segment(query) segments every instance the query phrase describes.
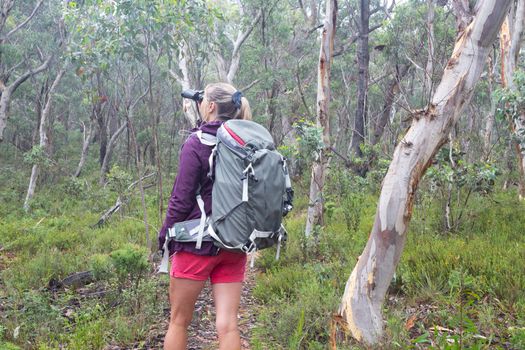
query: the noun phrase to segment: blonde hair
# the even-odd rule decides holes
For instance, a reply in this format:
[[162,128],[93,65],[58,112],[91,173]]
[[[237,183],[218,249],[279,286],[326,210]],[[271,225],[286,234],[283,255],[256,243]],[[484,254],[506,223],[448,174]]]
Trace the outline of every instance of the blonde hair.
[[226,83],[213,83],[207,85],[204,91],[204,94],[207,100],[216,104],[217,108],[217,119],[238,119],[251,120],[252,118],[251,109],[248,100],[244,97],[241,98],[241,105],[238,109],[233,100],[233,96],[237,89],[231,85]]

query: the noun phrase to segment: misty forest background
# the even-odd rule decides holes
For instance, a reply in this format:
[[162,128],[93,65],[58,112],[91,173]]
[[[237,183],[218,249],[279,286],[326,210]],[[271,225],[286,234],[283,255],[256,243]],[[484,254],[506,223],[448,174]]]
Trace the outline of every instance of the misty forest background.
[[[290,236],[279,261],[274,260],[275,250],[262,251],[256,260],[251,293],[256,301],[248,306],[257,317],[240,323],[250,322],[249,342],[252,349],[360,349],[365,347],[345,332],[337,312],[346,282],[371,233],[382,183],[394,153],[418,111],[427,106],[444,71],[462,27],[459,19],[475,9],[473,1],[419,0],[396,1],[338,0],[331,68],[328,121],[318,121],[318,62],[327,6],[323,0],[191,0],[77,0],[0,0],[0,348],[5,349],[116,349],[158,347],[168,314],[168,276],[155,274],[157,237],[177,170],[178,151],[194,122],[195,112],[179,96],[183,88],[203,88],[208,82],[231,81],[249,99],[255,120],[270,130],[280,151],[289,159],[296,194],[295,209],[284,221]],[[525,62],[520,52],[525,1],[512,1],[508,18],[492,48],[471,99],[418,185],[405,248],[383,305],[385,328],[381,347],[395,349],[525,349],[525,239],[523,159],[524,132],[517,126],[525,113]],[[312,167],[320,158],[329,159],[323,191],[314,199],[310,194]],[[308,209],[321,203],[322,216],[307,220]],[[515,50],[512,71],[504,64],[507,49]]]

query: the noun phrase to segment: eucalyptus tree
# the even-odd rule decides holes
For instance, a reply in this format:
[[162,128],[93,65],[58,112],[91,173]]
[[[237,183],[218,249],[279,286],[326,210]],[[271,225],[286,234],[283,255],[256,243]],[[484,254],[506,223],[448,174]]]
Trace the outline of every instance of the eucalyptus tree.
[[39,50],[39,45],[30,48],[19,44],[24,41],[24,32],[40,11],[44,0],[39,0],[35,2],[18,2],[16,7],[14,0],[2,0],[0,4],[0,118],[0,142],[2,142],[4,137],[4,133],[7,123],[10,103],[14,92],[26,81],[31,77],[44,71],[48,66],[51,60],[52,56],[51,52],[45,53]]
[[[177,32],[171,35],[178,37],[179,42],[174,45],[173,50],[169,58],[169,71],[171,75],[177,82],[183,90],[188,89],[204,89],[204,77],[210,62],[213,57],[213,23],[221,16],[218,8],[214,6],[207,6],[203,2],[197,1],[190,7],[186,7],[181,10],[188,21],[180,22],[177,28]],[[185,99],[182,101],[184,114],[187,120],[192,126],[196,125],[199,118],[197,107],[191,100]]]
[[[434,89],[437,78],[436,73],[444,68],[447,58],[442,54],[449,51],[455,34],[452,28],[448,8],[443,6],[443,2],[434,0],[430,3],[426,1],[412,0],[407,2],[398,4],[393,10],[392,15],[375,34],[372,38],[374,51],[379,52],[371,63],[370,72],[380,77],[384,77],[383,81],[375,77],[371,80],[380,80],[380,96],[377,98],[377,89],[373,89],[367,97],[376,104],[370,102],[370,145],[380,145],[385,150],[398,141],[398,133],[403,131],[407,126],[404,120],[407,114],[419,104],[428,102],[430,97],[430,91]],[[388,135],[383,134],[388,131]]]
[[[73,41],[69,53],[83,79],[89,80],[95,78],[100,100],[117,110],[126,110],[117,104],[123,102],[122,92],[132,90],[135,96],[141,96],[146,89],[148,90],[148,111],[149,117],[146,121],[146,128],[150,130],[153,140],[150,146],[154,160],[159,158],[157,131],[161,113],[156,107],[163,104],[158,99],[166,96],[165,82],[161,79],[166,76],[168,59],[174,51],[176,36],[175,29],[183,19],[178,7],[182,5],[159,2],[122,0],[115,2],[86,1],[82,4],[70,3],[65,10],[67,22],[73,33]],[[111,113],[97,113],[99,138],[101,142],[100,149],[101,181],[103,181],[108,170],[112,150],[107,148],[114,146],[117,138],[125,130],[124,123],[111,129]],[[100,105],[94,109],[100,111]],[[113,88],[108,88],[109,83]]]
[[[61,69],[57,72],[49,89],[44,95],[44,108],[40,111],[39,139],[39,149],[46,152],[49,147],[48,129],[52,103],[56,90],[65,72],[64,68],[58,68]],[[32,165],[32,169],[29,184],[23,207],[25,211],[29,211],[30,207],[30,202],[34,195],[36,186],[40,171],[40,164],[36,162]]]
[[272,134],[277,143],[290,158],[292,172],[296,172],[299,168],[299,164],[293,154],[297,143],[293,126],[294,122],[303,119],[312,120],[316,116],[311,111],[315,102],[315,95],[316,65],[318,45],[316,41],[317,27],[312,28],[305,19],[297,3],[275,1],[271,2],[254,1],[245,3],[251,13],[257,14],[259,10],[263,12],[261,18],[252,32],[242,47],[242,63],[236,76],[236,86],[248,95],[255,120],[265,125]]
[[[239,68],[241,53],[241,49],[246,40],[250,35],[261,18],[263,13],[263,9],[257,9],[255,14],[249,14],[245,5],[242,1],[238,0],[236,2],[238,14],[238,19],[236,20],[229,18],[224,22],[224,26],[217,26],[215,34],[219,40],[214,48],[216,59],[216,63],[219,79],[228,83],[232,84]],[[225,6],[231,6],[229,3]],[[223,34],[224,38],[220,38]]]
[[[8,61],[13,58],[18,59],[17,55],[26,55],[25,60],[19,61],[21,65],[30,64],[32,60],[43,62],[36,71],[47,72],[47,74],[39,74],[39,81],[31,68],[20,76],[2,92],[2,100],[7,103],[3,105],[7,110],[13,87],[18,89],[21,83],[27,79],[33,79],[33,89],[29,88],[34,94],[35,108],[32,114],[37,123],[33,128],[32,148],[25,156],[33,166],[23,207],[27,212],[35,192],[38,179],[44,164],[53,163],[53,123],[57,119],[52,113],[60,108],[52,109],[52,103],[55,99],[56,90],[65,73],[67,64],[62,58],[61,54],[68,40],[63,24],[58,4],[53,2],[43,6],[40,1],[35,6],[29,16],[15,28],[5,35],[5,44],[9,42],[13,50],[3,51],[2,59]],[[3,4],[4,15],[8,15],[8,11],[14,5],[9,1]],[[28,33],[20,34],[14,34],[27,24]],[[25,47],[36,47],[33,52],[23,52]],[[40,12],[38,17],[34,17],[38,10]]]
[[159,200],[159,221],[162,216],[163,207],[162,192],[162,169],[160,139],[162,133],[161,116],[170,114],[168,103],[171,93],[166,87],[170,65],[180,52],[179,40],[183,37],[183,32],[193,30],[192,20],[206,21],[207,17],[199,18],[187,15],[207,9],[204,1],[191,2],[155,2],[144,0],[97,1],[93,0],[79,4],[70,2],[65,9],[69,26],[74,34],[74,39],[70,51],[70,56],[87,79],[94,76],[103,80],[100,96],[107,98],[107,113],[102,113],[97,116],[103,119],[98,128],[99,140],[105,140],[100,149],[100,182],[104,183],[110,167],[113,150],[118,144],[119,137],[126,129],[128,133],[128,148],[132,148],[139,175],[139,184],[144,212],[148,245],[150,243],[141,176],[147,161],[147,150],[149,151],[151,163],[156,168]]
[[331,77],[331,66],[333,58],[334,40],[336,27],[338,6],[336,0],[326,0],[326,9],[321,40],[318,68],[317,111],[317,126],[323,130],[322,137],[323,143],[323,147],[320,151],[316,160],[312,167],[312,171],[309,196],[310,200],[308,209],[305,232],[306,237],[311,235],[317,225],[323,225],[323,209],[324,205],[323,194],[324,185],[330,157],[330,123],[329,106],[331,91],[330,85]]
[[[514,74],[516,70],[522,39],[525,17],[525,0],[518,0],[512,3],[511,9],[502,26],[500,36],[501,64],[502,67],[501,80],[502,87],[508,89],[511,94],[519,90],[514,81]],[[525,113],[511,113],[510,122],[514,140],[514,144],[518,161],[519,179],[519,184],[518,195],[520,200],[525,199]]]
[[[232,84],[239,70],[241,59],[241,50],[247,40],[260,20],[265,7],[263,3],[257,5],[253,7],[246,1],[221,1],[210,3],[199,1],[182,9],[189,21],[179,26],[179,32],[175,34],[179,40],[172,55],[172,60],[176,61],[177,65],[170,68],[170,74],[180,85],[184,89],[202,89],[204,84],[204,77],[210,63],[214,64],[219,80]],[[186,99],[183,103],[183,110],[187,119],[192,126],[196,126],[199,116],[195,104]],[[252,19],[251,15],[253,11],[257,11]]]
[[430,103],[425,108],[412,114],[412,125],[396,148],[387,174],[384,179],[377,209],[375,221],[368,242],[355,267],[347,283],[339,311],[355,338],[368,344],[376,344],[380,341],[383,330],[381,307],[388,287],[400,258],[406,239],[406,230],[411,217],[415,194],[420,180],[431,163],[433,157],[445,142],[452,127],[456,124],[464,107],[468,104],[482,72],[486,59],[510,5],[511,0],[485,0],[478,3],[475,14],[471,21],[466,23],[456,40],[456,45]]

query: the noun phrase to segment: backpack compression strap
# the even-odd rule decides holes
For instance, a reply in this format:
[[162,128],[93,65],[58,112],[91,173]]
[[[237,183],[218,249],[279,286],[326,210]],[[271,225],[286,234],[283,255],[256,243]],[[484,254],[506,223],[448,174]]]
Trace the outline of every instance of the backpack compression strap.
[[216,136],[214,135],[202,132],[202,130],[198,130],[195,134],[196,134],[202,144],[209,146],[215,146],[212,150],[212,152],[209,158],[209,171],[207,175],[210,178],[212,178],[213,167],[213,163],[215,156],[216,152],[216,148],[218,140]]
[[196,249],[201,249],[201,246],[204,234],[204,230],[206,223],[206,215],[204,207],[204,203],[202,198],[200,194],[198,194],[196,198],[200,211],[201,209],[201,214],[200,223],[198,227],[198,233],[196,245]]
[[243,172],[242,183],[243,181],[242,197],[242,201],[244,202],[248,202],[248,191],[249,177],[251,176],[255,176],[255,171],[254,171],[252,163],[250,163]]

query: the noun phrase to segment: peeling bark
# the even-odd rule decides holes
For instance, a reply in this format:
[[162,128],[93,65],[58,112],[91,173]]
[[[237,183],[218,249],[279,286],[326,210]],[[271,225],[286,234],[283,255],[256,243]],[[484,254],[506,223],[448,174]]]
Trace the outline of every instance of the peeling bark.
[[459,33],[463,32],[468,25],[472,21],[472,17],[470,7],[469,0],[452,0],[451,3],[454,15],[456,19],[457,32]]
[[431,102],[425,109],[414,114],[412,124],[406,135],[394,151],[393,159],[384,179],[373,228],[366,246],[346,285],[339,311],[352,335],[358,340],[370,345],[379,344],[383,333],[382,303],[406,242],[406,229],[411,217],[414,198],[420,180],[436,153],[445,142],[452,127],[460,117],[463,107],[469,102],[490,50],[490,44],[494,41],[511,1],[495,0],[485,0],[480,3],[479,10],[473,20],[458,37],[450,60],[443,74],[442,79],[434,94]]
[[319,59],[318,72],[317,107],[317,126],[323,129],[323,148],[319,153],[319,158],[313,163],[310,190],[310,201],[308,209],[305,233],[307,237],[311,234],[316,225],[323,225],[323,189],[330,157],[330,131],[329,114],[328,112],[331,92],[330,87],[330,82],[331,66],[333,55],[334,38],[336,29],[337,11],[338,6],[336,0],[328,0],[326,3],[326,14],[324,22]]

